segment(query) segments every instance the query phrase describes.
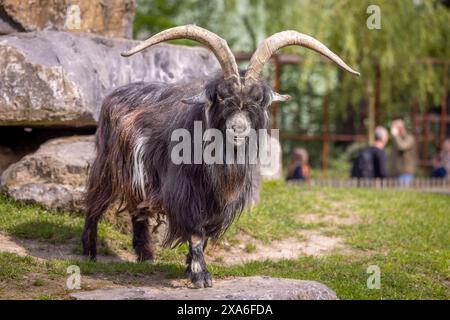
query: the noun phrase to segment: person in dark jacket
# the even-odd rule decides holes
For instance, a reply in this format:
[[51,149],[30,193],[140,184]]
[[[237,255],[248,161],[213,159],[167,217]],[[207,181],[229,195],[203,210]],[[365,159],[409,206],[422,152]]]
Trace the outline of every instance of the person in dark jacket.
[[400,183],[407,186],[413,181],[417,166],[417,149],[414,136],[406,130],[404,120],[398,119],[392,122],[391,128],[391,132],[393,139],[392,149],[391,151],[390,158],[392,166],[392,175],[397,178]]
[[375,130],[375,138],[373,144],[363,149],[353,163],[351,175],[354,178],[367,178],[371,179],[376,178],[386,178],[388,175],[387,157],[384,150],[389,138],[388,131],[384,127],[378,126]]
[[440,153],[435,157],[434,157],[432,162],[433,164],[432,177],[437,178],[443,178],[449,180],[450,180],[450,138],[447,138],[442,145]]

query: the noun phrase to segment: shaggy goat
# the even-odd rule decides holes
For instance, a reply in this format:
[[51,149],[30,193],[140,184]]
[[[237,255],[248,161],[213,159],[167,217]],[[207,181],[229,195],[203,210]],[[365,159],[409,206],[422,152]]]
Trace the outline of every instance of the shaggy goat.
[[217,58],[223,72],[209,79],[200,79],[187,84],[137,83],[129,84],[116,89],[103,101],[96,137],[97,156],[90,170],[86,201],[86,219],[82,240],[84,253],[94,260],[96,256],[97,225],[101,216],[113,202],[120,200],[121,207],[130,213],[133,227],[133,245],[140,261],[154,259],[154,253],[152,233],[149,229],[149,217],[167,216],[168,229],[164,245],[170,245],[188,242],[187,273],[196,287],[212,287],[212,279],[205,262],[203,252],[209,238],[216,239],[227,229],[239,213],[249,204],[256,189],[253,182],[258,179],[259,165],[248,163],[204,164],[174,163],[171,158],[171,152],[176,143],[172,139],[173,130],[181,128],[194,135],[194,123],[199,120],[205,129],[215,129],[223,132],[231,130],[235,137],[231,142],[236,147],[242,144],[251,129],[266,129],[268,117],[267,110],[273,101],[285,101],[289,97],[273,92],[270,86],[258,78],[264,65],[275,51],[288,45],[301,45],[322,54],[350,73],[357,74],[338,57],[317,40],[294,31],[285,31],[268,37],[253,54],[247,71],[239,73],[235,59],[225,40],[207,30],[190,25],[169,29],[155,35],[122,55],[129,56],[163,41],[184,38],[198,41],[207,46]]

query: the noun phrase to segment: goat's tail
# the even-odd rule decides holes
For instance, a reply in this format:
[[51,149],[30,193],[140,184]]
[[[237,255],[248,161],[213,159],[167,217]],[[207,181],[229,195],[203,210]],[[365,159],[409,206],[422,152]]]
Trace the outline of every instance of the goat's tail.
[[99,219],[102,215],[115,200],[113,177],[113,162],[111,158],[111,151],[107,142],[111,139],[109,126],[101,122],[100,123],[96,136],[96,157],[90,168],[88,177],[86,194],[85,197],[85,208],[86,218],[92,217]]
[[107,210],[109,206],[114,200],[112,187],[110,163],[101,159],[101,158],[97,156],[92,165],[89,172],[86,195],[85,196],[85,209],[86,217],[96,217],[100,218],[103,213]]

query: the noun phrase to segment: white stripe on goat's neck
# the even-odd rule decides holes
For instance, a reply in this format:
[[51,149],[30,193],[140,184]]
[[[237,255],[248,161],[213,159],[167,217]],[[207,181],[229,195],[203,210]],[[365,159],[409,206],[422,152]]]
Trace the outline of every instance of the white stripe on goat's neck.
[[136,140],[133,149],[133,167],[132,184],[134,192],[144,200],[146,199],[146,195],[145,186],[147,182],[147,178],[145,170],[144,161],[144,154],[145,146],[148,140],[148,137],[139,136]]
[[199,273],[203,271],[200,262],[193,260],[191,263],[191,269],[192,273]]
[[206,103],[204,112],[205,116],[205,125],[208,130],[210,122],[209,113],[210,109],[212,105],[211,103],[207,102]]

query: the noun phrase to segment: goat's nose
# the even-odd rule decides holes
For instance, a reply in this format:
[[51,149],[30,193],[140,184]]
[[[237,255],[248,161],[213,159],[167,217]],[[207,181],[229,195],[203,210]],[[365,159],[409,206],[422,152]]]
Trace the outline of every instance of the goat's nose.
[[250,121],[247,115],[243,113],[238,113],[236,114],[235,114],[227,120],[226,127],[236,135],[240,136],[245,135],[250,131]]
[[243,123],[239,123],[238,124],[234,124],[233,123],[232,128],[235,133],[241,133],[246,131],[246,125]]

